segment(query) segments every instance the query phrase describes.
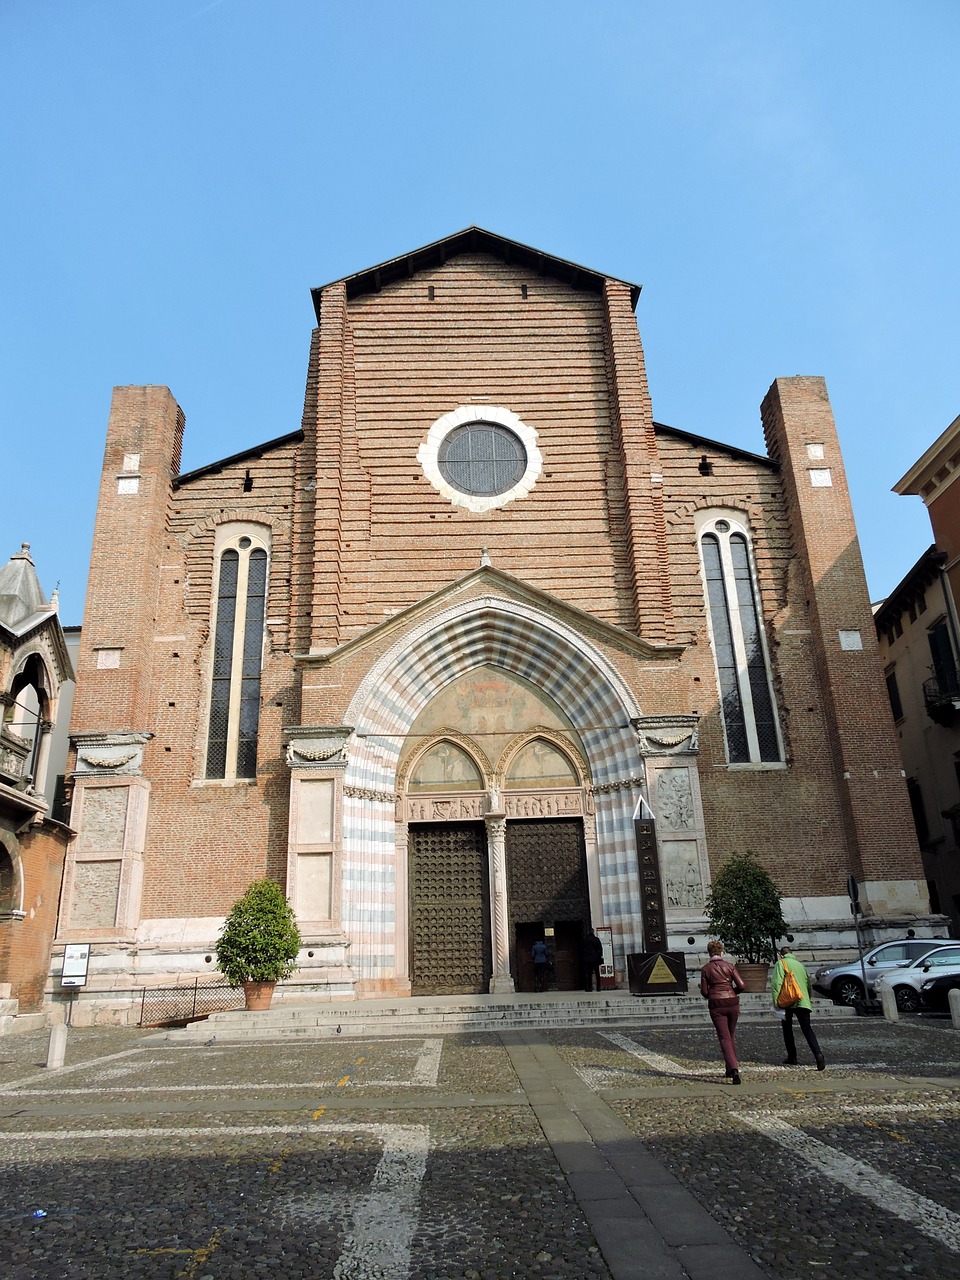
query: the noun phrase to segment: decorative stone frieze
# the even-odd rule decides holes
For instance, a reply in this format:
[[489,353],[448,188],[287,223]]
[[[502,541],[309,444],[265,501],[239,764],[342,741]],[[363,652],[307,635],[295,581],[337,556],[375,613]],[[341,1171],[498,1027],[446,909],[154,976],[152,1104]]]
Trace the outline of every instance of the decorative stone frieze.
[[296,769],[318,768],[331,769],[345,769],[347,762],[347,745],[354,732],[353,726],[295,726],[284,729],[284,735],[287,739],[286,761],[289,767]]
[[636,732],[641,753],[645,756],[661,756],[675,754],[697,754],[699,750],[698,738],[700,717],[696,714],[650,716],[633,718],[631,722]]
[[353,786],[344,786],[343,791],[344,795],[348,797],[372,802],[395,803],[397,799],[396,793],[392,791],[378,790]]
[[592,789],[594,794],[607,794],[630,790],[644,790],[647,785],[645,778],[635,775],[628,778],[616,780],[610,782],[594,785]]
[[148,732],[101,732],[74,734],[70,736],[77,753],[74,778],[99,774],[105,776],[141,776],[143,771],[143,746],[155,736]]
[[[492,789],[488,792],[449,794],[397,796],[397,820],[404,822],[485,820],[491,813],[499,813],[506,819],[569,817],[581,816],[593,812],[592,797],[582,789],[556,790],[537,792]],[[364,798],[381,799],[380,793],[362,791]],[[361,788],[345,788],[346,794],[361,794]],[[383,798],[394,798],[384,793]]]

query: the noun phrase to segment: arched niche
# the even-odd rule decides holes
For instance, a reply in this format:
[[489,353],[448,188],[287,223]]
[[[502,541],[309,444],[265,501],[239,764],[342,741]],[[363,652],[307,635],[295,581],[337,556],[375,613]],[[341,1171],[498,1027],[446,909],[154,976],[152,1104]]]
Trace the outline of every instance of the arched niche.
[[513,754],[507,763],[504,774],[503,786],[505,790],[521,790],[580,787],[583,781],[567,753],[548,739],[538,736],[522,744]]
[[407,782],[407,791],[411,793],[427,792],[445,793],[478,792],[484,790],[485,782],[480,766],[462,746],[447,738],[443,738],[422,750],[412,763]]

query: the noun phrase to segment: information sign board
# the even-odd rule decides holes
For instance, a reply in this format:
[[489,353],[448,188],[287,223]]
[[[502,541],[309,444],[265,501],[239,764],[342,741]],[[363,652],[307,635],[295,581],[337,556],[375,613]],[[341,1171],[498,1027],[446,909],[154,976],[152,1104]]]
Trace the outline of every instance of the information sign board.
[[90,944],[66,944],[64,951],[63,966],[60,981],[62,987],[73,988],[85,986],[87,981],[88,964],[90,948]]

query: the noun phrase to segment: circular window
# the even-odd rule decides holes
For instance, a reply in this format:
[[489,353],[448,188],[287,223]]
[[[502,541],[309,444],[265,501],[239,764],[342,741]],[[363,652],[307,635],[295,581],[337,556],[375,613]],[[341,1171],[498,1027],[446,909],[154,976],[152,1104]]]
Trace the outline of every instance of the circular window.
[[443,478],[454,488],[467,495],[485,496],[500,495],[513,488],[523,476],[527,463],[526,451],[520,439],[512,432],[496,424],[482,421],[466,424],[449,433],[444,439],[438,452],[438,467]]
[[444,415],[433,423],[416,454],[428,481],[450,502],[478,514],[502,507],[530,493],[541,474],[542,458],[537,443],[537,432],[506,407],[487,405],[465,405]]

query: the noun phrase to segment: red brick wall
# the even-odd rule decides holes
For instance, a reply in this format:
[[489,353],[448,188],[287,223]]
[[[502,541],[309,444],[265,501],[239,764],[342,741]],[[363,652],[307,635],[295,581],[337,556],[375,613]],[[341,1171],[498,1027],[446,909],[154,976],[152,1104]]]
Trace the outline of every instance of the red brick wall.
[[[800,579],[796,587],[809,603],[810,647],[830,733],[821,755],[823,768],[831,767],[844,818],[848,851],[847,871],[869,880],[923,878],[888,701],[842,458],[824,380],[814,377],[794,377],[775,381],[761,408],[769,453],[781,462],[784,503],[792,525]],[[841,649],[839,631],[860,631],[863,650]],[[811,468],[830,468],[832,485],[814,488],[808,475]],[[823,444],[823,460],[809,458],[808,444]]]
[[[333,601],[341,599],[341,641],[479,566],[481,548],[487,546],[495,565],[617,624],[635,628],[629,545],[624,520],[623,472],[610,396],[607,317],[603,298],[478,254],[467,254],[404,282],[343,304],[337,285],[324,292],[324,324],[348,343],[343,352],[328,351],[320,330],[317,557],[323,575],[313,598],[324,612],[315,620],[316,644],[331,643]],[[506,406],[537,431],[545,469],[529,498],[479,516],[450,504],[425,480],[415,456],[433,421],[462,404]],[[343,441],[338,441],[330,408],[343,403]],[[339,532],[330,510],[342,492],[343,510]],[[343,484],[335,486],[336,468],[342,456]]]
[[60,887],[68,833],[60,824],[44,821],[41,825],[29,828],[20,838],[20,862],[23,879],[23,908],[26,916],[20,920],[8,920],[0,924],[0,976],[12,984],[12,996],[19,1001],[19,1013],[35,1011],[41,1007],[51,948],[56,926]]

